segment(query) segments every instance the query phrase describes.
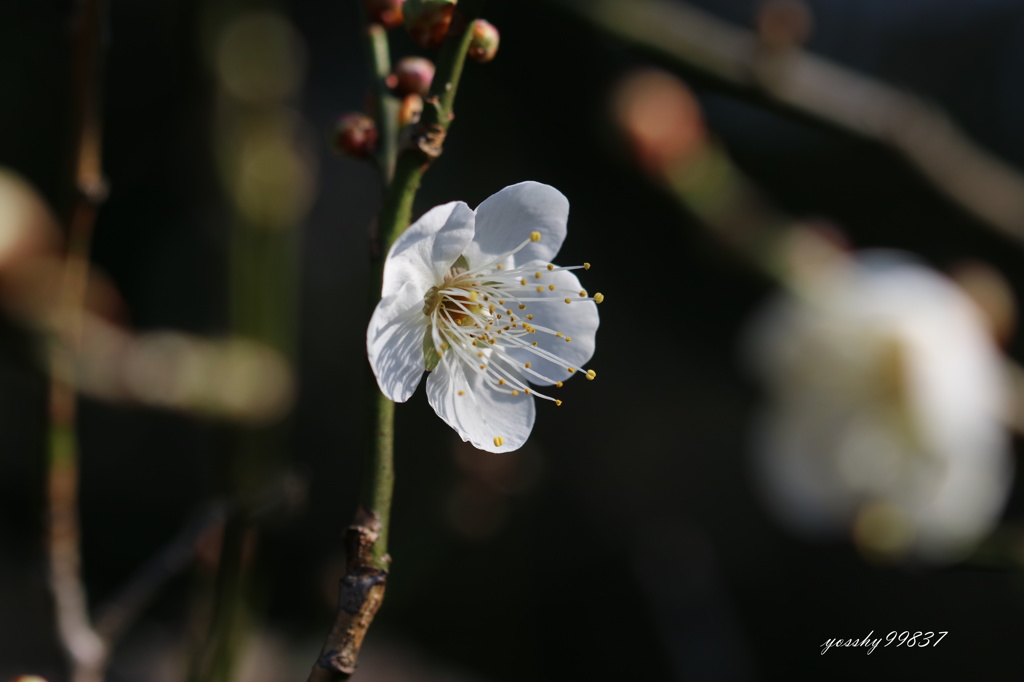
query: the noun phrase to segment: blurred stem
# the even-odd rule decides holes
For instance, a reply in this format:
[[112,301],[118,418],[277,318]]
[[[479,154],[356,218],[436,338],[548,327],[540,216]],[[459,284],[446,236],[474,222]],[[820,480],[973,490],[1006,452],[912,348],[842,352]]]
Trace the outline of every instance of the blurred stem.
[[555,0],[560,5],[607,33],[633,46],[693,78],[787,116],[876,143],[899,153],[926,179],[969,214],[1018,243],[1024,242],[1024,175],[971,140],[942,109],[918,97],[804,51],[797,44],[781,50],[770,47],[757,34],[732,25],[685,2],[666,0]]
[[381,174],[382,183],[386,188],[393,179],[398,140],[398,116],[400,103],[392,93],[386,81],[391,72],[390,49],[386,30],[382,25],[368,21],[363,3],[358,2],[366,27],[366,42],[370,59],[376,105],[375,110],[375,122],[379,134],[376,161]]
[[[339,598],[335,621],[326,639],[320,656],[310,672],[308,682],[335,682],[349,679],[355,672],[359,652],[368,629],[383,600],[390,559],[387,546],[394,478],[394,404],[371,382],[373,413],[371,447],[363,469],[359,504],[353,522],[346,530],[347,566],[339,586]],[[408,131],[409,135],[398,154],[394,175],[386,189],[377,227],[377,242],[371,246],[373,283],[372,303],[376,305],[382,280],[384,255],[409,224],[414,200],[423,174],[434,160],[440,156],[445,135],[453,118],[453,104],[471,38],[470,24],[479,14],[483,1],[466,0],[457,7],[451,30],[441,48],[434,77],[421,120]],[[386,54],[386,36],[370,28],[369,35],[375,36],[375,46]],[[377,58],[374,62],[375,75],[381,73],[381,61]]]
[[[226,193],[232,199],[228,257],[228,316],[231,335],[268,346],[293,362],[297,318],[295,309],[300,214],[282,210],[294,196],[258,197],[241,190],[253,148],[295,150],[287,95],[263,100],[246,100],[221,83],[217,108],[221,115],[214,133]],[[251,513],[261,491],[284,475],[287,424],[280,422],[263,426],[232,428],[222,471],[226,496],[232,505],[224,523],[212,589],[207,629],[196,643],[189,672],[190,682],[227,682],[233,679],[253,615],[258,612],[259,595],[256,589],[259,520]],[[248,0],[236,4],[228,0],[210,7],[210,37],[220,49],[227,49],[219,41],[265,3]],[[293,168],[286,163],[268,170],[268,186],[291,187]]]
[[[50,414],[47,479],[49,584],[54,601],[55,617],[60,643],[69,662],[73,682],[101,682],[109,649],[93,628],[88,612],[87,596],[81,573],[80,526],[78,513],[79,457],[76,429],[76,401],[72,378],[74,369],[70,354],[53,347],[50,358]],[[88,283],[88,253],[97,210],[106,195],[101,166],[101,132],[99,110],[99,71],[101,0],[86,0],[79,6],[73,37],[74,120],[76,143],[73,159],[75,197],[69,221],[69,242],[64,271],[57,321],[62,342],[73,347],[78,345],[85,294]]]

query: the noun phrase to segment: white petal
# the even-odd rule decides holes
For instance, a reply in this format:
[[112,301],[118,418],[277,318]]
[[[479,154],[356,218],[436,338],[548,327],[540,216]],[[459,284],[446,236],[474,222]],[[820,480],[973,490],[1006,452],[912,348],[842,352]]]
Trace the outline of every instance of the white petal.
[[565,237],[569,208],[568,200],[561,192],[547,185],[535,182],[523,182],[503,189],[482,202],[476,209],[476,233],[466,253],[467,260],[474,267],[493,261],[510,252],[530,237],[531,232],[540,232],[541,239],[526,246],[514,258],[514,263],[522,263],[534,260],[550,262],[561,247]]
[[578,369],[590,360],[595,350],[595,337],[599,322],[597,306],[593,301],[580,300],[567,304],[563,299],[576,297],[582,288],[578,279],[571,271],[556,271],[544,274],[544,282],[556,284],[557,290],[535,294],[551,300],[528,303],[525,312],[533,315],[532,324],[552,329],[572,339],[569,343],[563,338],[541,332],[523,337],[529,341],[536,341],[540,349],[553,353],[563,360],[565,364],[555,364],[525,349],[510,350],[510,355],[521,365],[529,361],[535,371],[551,379],[546,381],[526,372],[529,382],[539,385],[550,385],[558,381],[564,381],[573,375],[567,370],[570,366]]
[[410,291],[418,292],[418,285],[409,282],[394,296],[382,299],[374,310],[367,332],[367,350],[370,363],[381,391],[390,399],[396,402],[405,402],[412,395],[419,383],[425,368],[422,342],[429,320],[422,312],[422,295],[415,299],[411,307],[404,303],[410,299]]
[[464,202],[452,202],[431,209],[400,235],[388,253],[384,269],[382,298],[396,296],[407,283],[413,283],[412,295],[418,295],[422,304],[422,297],[429,288],[440,283],[445,275],[470,242],[474,233],[474,214]]
[[[534,398],[521,392],[517,397],[486,386],[484,373],[475,371],[456,358],[455,353],[449,351],[427,379],[427,394],[429,403],[443,420],[459,433],[461,438],[479,449],[491,452],[508,452],[520,448],[531,433],[535,418]],[[495,438],[500,438],[501,445],[496,445]]]

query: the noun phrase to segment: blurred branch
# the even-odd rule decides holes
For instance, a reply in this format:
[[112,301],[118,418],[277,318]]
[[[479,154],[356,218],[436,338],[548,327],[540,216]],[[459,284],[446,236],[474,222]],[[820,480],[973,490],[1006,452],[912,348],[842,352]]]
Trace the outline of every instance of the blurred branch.
[[[167,582],[187,568],[195,558],[197,546],[202,538],[222,527],[227,516],[243,508],[240,499],[215,503],[188,524],[133,575],[122,589],[97,609],[96,630],[107,643],[115,643],[152,601]],[[305,477],[289,474],[256,497],[256,502],[245,507],[244,511],[254,521],[292,512],[306,499],[307,483]]]
[[[706,132],[696,100],[681,81],[663,72],[641,72],[626,80],[615,95],[616,119],[640,164],[653,180],[664,186],[681,207],[695,215],[702,226],[750,266],[798,296],[813,296],[819,275],[842,266],[851,256],[841,232],[830,227],[797,220],[772,204],[732,161],[726,149]],[[1024,435],[1024,368],[1008,356],[1004,363],[1008,393],[1007,413],[1001,416],[1006,426]],[[1005,302],[990,308],[983,304],[984,291],[963,290],[974,299],[985,316],[1005,317],[1002,321],[989,319],[994,342],[1009,336],[1006,326],[1012,324],[1013,312],[1004,309],[1013,302]]]
[[[395,405],[371,382],[373,412],[371,450],[364,462],[359,504],[352,523],[346,530],[346,572],[340,581],[336,617],[318,659],[308,676],[308,682],[334,682],[347,680],[354,674],[363,640],[383,600],[390,563],[387,546],[394,477],[393,427]],[[376,305],[383,274],[384,256],[398,237],[409,225],[414,199],[424,173],[440,155],[447,131],[454,117],[453,104],[472,35],[471,26],[482,8],[482,0],[465,0],[456,7],[452,25],[438,55],[437,66],[421,119],[404,132],[393,175],[387,188],[371,248],[372,270],[371,305]],[[376,83],[383,71],[387,47],[383,27],[370,25],[366,31],[374,42],[371,66]],[[384,133],[395,130],[390,126],[379,129]],[[379,105],[378,113],[386,109]]]
[[[49,534],[48,538],[50,587],[53,595],[59,641],[70,664],[73,682],[102,682],[109,649],[94,629],[89,618],[86,592],[81,573],[80,528],[78,513],[78,448],[76,430],[76,400],[73,386],[64,379],[73,374],[65,354],[53,353],[51,357],[51,377],[48,475]],[[100,25],[103,8],[101,0],[83,0],[78,9],[73,33],[74,105],[76,146],[73,152],[76,194],[70,221],[69,246],[63,269],[59,322],[65,339],[73,348],[77,341],[88,278],[88,250],[97,210],[105,195],[100,156],[99,83]]]
[[366,11],[362,2],[358,2],[363,18],[365,29],[367,50],[369,55],[374,86],[375,111],[375,121],[379,133],[376,159],[384,187],[388,187],[394,175],[398,141],[398,123],[399,103],[386,82],[391,70],[389,47],[386,29],[380,24],[370,22],[366,17]]
[[803,51],[794,45],[779,48],[756,34],[731,25],[693,7],[668,0],[556,0],[560,4],[611,35],[628,42],[685,71],[692,72],[738,95],[779,110],[896,149],[925,177],[968,212],[1005,235],[1019,241],[1024,240],[1024,175],[971,141],[942,110],[917,97]]

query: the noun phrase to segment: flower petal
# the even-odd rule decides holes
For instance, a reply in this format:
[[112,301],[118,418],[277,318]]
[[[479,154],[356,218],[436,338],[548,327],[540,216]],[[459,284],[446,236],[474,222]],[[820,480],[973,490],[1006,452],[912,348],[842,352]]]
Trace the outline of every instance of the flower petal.
[[[425,368],[422,342],[429,320],[422,312],[422,296],[416,283],[409,282],[394,296],[382,299],[374,310],[367,332],[367,350],[370,363],[381,391],[392,401],[405,402],[412,395],[419,383]],[[413,306],[408,305],[409,298],[413,298]]]
[[524,394],[516,396],[501,392],[486,384],[486,376],[463,363],[453,352],[447,352],[427,380],[427,394],[429,403],[443,420],[459,433],[460,437],[479,449],[491,452],[508,452],[520,448],[531,433],[535,418],[534,398]]
[[430,210],[401,234],[388,253],[384,268],[382,298],[396,296],[408,282],[415,284],[409,296],[418,296],[421,304],[423,295],[432,287],[440,283],[450,268],[469,244],[474,234],[474,214],[464,202],[451,202]]
[[476,209],[476,233],[465,254],[471,266],[476,267],[495,260],[515,249],[535,231],[541,233],[541,240],[526,245],[514,258],[514,262],[522,263],[534,260],[548,262],[556,255],[565,238],[569,207],[568,201],[562,193],[550,186],[530,181],[506,187],[482,202]]
[[[528,381],[538,385],[551,385],[558,381],[564,381],[573,375],[567,370],[570,366],[577,369],[590,361],[595,349],[595,337],[599,324],[597,305],[593,301],[581,300],[565,303],[567,292],[578,292],[582,290],[579,280],[571,271],[556,271],[545,274],[544,282],[556,284],[556,291],[547,291],[536,294],[549,300],[529,302],[525,312],[533,315],[532,324],[539,327],[546,327],[562,333],[564,337],[559,337],[539,331],[524,338],[530,341],[536,341],[539,349],[552,353],[565,361],[563,365],[551,362],[524,348],[510,349],[509,354],[521,367],[523,363],[530,362],[533,370],[552,380],[546,381],[527,371]],[[575,297],[579,293],[571,293],[570,298]]]

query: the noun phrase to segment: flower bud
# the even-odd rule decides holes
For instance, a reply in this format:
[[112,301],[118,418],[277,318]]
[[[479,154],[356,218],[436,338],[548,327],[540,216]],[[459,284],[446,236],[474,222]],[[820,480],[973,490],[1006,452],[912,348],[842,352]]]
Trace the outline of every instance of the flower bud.
[[403,23],[403,5],[405,0],[364,0],[366,9],[372,20],[383,25],[386,28],[395,28]]
[[370,157],[376,149],[378,134],[374,121],[364,114],[352,112],[342,115],[335,125],[332,137],[332,146],[335,152],[340,155],[363,159]]
[[403,96],[409,94],[426,95],[428,91],[435,72],[435,66],[430,60],[420,57],[407,57],[400,60],[392,73],[387,77],[387,85],[395,90],[396,94]]
[[424,106],[424,102],[422,97],[415,93],[409,93],[403,100],[399,112],[399,125],[402,127],[418,122],[422,113]]
[[442,43],[448,31],[457,0],[407,0],[404,9],[404,23],[407,31],[414,42],[423,47],[437,47]]
[[625,135],[635,158],[647,172],[657,177],[665,176],[673,169],[694,159],[706,143],[706,131],[699,105],[690,90],[674,76],[664,72],[651,70],[638,72],[629,76],[617,89],[613,102],[614,116]]
[[493,59],[498,49],[500,37],[498,30],[491,23],[481,19],[473,21],[471,42],[468,51],[468,56],[479,62],[486,63]]

